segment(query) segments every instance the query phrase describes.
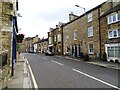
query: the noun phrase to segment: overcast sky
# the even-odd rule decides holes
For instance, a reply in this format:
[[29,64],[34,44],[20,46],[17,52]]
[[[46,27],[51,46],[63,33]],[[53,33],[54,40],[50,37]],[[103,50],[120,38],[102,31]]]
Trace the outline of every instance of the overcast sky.
[[32,37],[36,35],[39,35],[40,38],[44,37],[45,39],[47,36],[47,32],[48,32],[50,27],[55,28],[55,24],[56,25],[60,22],[61,22],[65,23],[69,21],[69,17],[68,17],[70,12],[72,12],[77,15],[80,15],[84,13],[84,10],[80,8],[74,6],[76,5],[76,4],[82,7],[86,8],[86,10],[89,10],[102,3],[107,0],[18,0],[19,2],[19,9],[18,14],[19,12],[22,16],[23,17],[18,17],[18,28],[20,28],[22,29],[18,32],[25,34],[25,37]]

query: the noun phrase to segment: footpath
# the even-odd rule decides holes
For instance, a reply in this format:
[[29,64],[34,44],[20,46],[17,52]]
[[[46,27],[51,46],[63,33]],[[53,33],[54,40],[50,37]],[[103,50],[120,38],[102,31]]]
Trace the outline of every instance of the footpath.
[[13,79],[8,82],[8,86],[7,90],[14,90],[12,89],[19,90],[28,89],[28,90],[32,88],[31,80],[29,72],[27,65],[26,59],[20,54],[18,61],[15,63],[14,70],[14,76],[11,78]]
[[78,57],[77,58],[73,58],[70,56],[56,55],[56,57],[65,58],[71,60],[79,61],[83,61],[83,62],[95,65],[100,66],[106,68],[110,68],[118,70],[120,70],[120,63],[110,62],[100,60],[96,60],[90,59],[89,61],[85,61],[82,59]]

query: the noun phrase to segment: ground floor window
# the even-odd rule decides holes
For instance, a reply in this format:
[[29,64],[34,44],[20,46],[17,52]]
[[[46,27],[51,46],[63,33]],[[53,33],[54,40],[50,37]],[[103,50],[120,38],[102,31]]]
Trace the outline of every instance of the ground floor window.
[[88,50],[89,54],[93,54],[94,53],[93,44],[89,44],[88,46]]
[[116,43],[114,44],[105,44],[105,47],[107,55],[108,60],[113,58],[114,59],[120,59],[120,43]]

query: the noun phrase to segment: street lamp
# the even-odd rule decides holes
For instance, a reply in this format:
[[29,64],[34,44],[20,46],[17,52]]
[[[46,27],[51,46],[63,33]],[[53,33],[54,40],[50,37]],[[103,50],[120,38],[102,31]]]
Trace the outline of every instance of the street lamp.
[[84,14],[86,11],[86,9],[85,8],[78,5],[74,5],[77,7],[84,9]]
[[[87,29],[87,20],[86,9],[85,8],[78,5],[75,5],[75,6],[80,8],[84,10],[85,20],[85,25],[84,23],[85,26],[86,31]],[[87,36],[86,38],[86,43],[87,41]]]

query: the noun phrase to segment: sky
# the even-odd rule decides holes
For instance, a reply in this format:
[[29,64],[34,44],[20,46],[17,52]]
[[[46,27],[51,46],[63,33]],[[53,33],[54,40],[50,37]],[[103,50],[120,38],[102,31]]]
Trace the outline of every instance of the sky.
[[85,8],[86,10],[87,11],[102,3],[107,0],[18,0],[19,6],[19,11],[16,13],[21,13],[19,14],[23,17],[18,17],[18,23],[19,33],[21,33],[25,34],[25,37],[33,37],[37,35],[41,38],[47,38],[48,36],[47,31],[48,33],[50,28],[55,28],[56,25],[60,22],[61,22],[65,23],[69,21],[69,16],[70,12],[73,12],[74,14],[79,16],[80,15],[84,13],[84,10],[81,8],[76,7],[75,5],[78,5]]

